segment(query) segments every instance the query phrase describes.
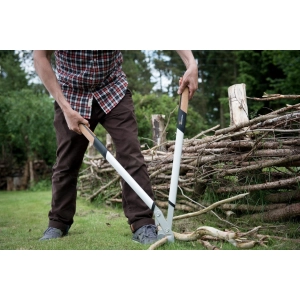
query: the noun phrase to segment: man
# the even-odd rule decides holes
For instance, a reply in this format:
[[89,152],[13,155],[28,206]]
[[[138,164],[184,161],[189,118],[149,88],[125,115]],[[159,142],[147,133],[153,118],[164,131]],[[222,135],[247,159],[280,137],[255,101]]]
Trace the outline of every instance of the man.
[[[122,68],[123,57],[120,51],[89,50],[71,51],[58,50],[54,51],[44,50],[35,50],[33,55],[35,69],[44,85],[55,100],[55,110],[54,125],[56,132],[57,145],[56,162],[53,167],[52,184],[52,205],[48,215],[49,219],[49,226],[40,240],[47,240],[65,236],[73,222],[76,206],[76,189],[78,173],[89,141],[82,135],[79,127],[80,123],[87,125],[93,132],[99,122],[111,136],[116,148],[116,158],[126,170],[152,199],[154,198],[147,170],[138,140],[137,126],[131,93],[127,88],[128,82]],[[126,182],[122,181],[122,200],[124,212],[133,234],[133,240],[145,244],[150,244],[156,241],[157,233],[151,209],[142,201]],[[177,50],[187,69],[181,81],[178,93],[182,93],[185,87],[189,87],[189,99],[191,99],[198,86],[198,72],[197,65],[191,51],[183,50]],[[54,52],[56,62],[57,78],[52,68],[50,61]]]

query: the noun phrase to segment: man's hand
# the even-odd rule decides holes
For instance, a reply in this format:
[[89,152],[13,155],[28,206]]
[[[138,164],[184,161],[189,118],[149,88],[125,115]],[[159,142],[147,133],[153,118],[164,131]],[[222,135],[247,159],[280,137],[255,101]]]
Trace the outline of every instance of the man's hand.
[[85,119],[77,112],[70,107],[66,110],[64,111],[64,115],[69,129],[79,134],[82,134],[80,128],[79,129],[79,124],[83,124],[89,127],[89,122]]
[[188,87],[189,89],[189,100],[192,98],[195,92],[198,88],[198,67],[193,55],[191,51],[189,50],[177,50],[177,52],[183,61],[187,69],[180,81],[181,82],[178,90],[178,94],[182,94],[185,88]]

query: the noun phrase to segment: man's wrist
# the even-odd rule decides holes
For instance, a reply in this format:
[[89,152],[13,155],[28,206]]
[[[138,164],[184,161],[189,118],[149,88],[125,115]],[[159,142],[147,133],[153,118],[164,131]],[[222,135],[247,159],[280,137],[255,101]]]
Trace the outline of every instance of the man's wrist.
[[60,97],[57,97],[56,101],[59,105],[63,112],[65,113],[71,110],[72,110],[70,103],[68,102],[64,96]]
[[188,62],[187,67],[187,69],[191,68],[195,68],[198,69],[198,66],[196,60],[193,58],[192,60]]

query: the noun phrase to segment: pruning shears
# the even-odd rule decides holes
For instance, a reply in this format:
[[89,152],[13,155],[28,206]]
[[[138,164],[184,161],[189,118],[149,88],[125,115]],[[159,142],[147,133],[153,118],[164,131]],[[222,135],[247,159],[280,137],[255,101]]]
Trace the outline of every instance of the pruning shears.
[[166,237],[169,242],[174,242],[174,235],[172,231],[172,223],[176,201],[181,158],[183,141],[185,129],[188,105],[188,97],[189,91],[186,87],[181,95],[178,112],[176,136],[171,178],[168,202],[168,212],[166,220],[162,212],[155,203],[149,196],[132,177],[115,158],[89,128],[83,124],[79,124],[80,130],[85,136],[111,165],[116,171],[127,183],[153,212],[158,230],[158,240]]

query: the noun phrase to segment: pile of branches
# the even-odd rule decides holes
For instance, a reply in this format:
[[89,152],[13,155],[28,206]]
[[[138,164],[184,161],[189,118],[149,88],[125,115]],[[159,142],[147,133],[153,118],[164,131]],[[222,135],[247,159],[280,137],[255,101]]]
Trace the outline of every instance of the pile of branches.
[[[226,214],[246,212],[252,212],[251,218],[269,221],[273,221],[300,215],[300,194],[299,190],[300,172],[300,103],[284,107],[241,124],[221,129],[217,126],[202,132],[193,138],[184,140],[182,152],[176,209],[188,212],[197,211],[205,207],[204,196],[206,192],[213,194],[218,199],[223,199],[243,193],[250,193],[247,197],[256,199],[256,205],[244,204],[224,204],[220,207]],[[121,202],[121,192],[120,178],[116,171],[99,155],[86,155],[84,163],[88,166],[80,175],[78,188],[82,196],[91,201],[99,195],[108,203]],[[167,141],[164,145],[165,151],[160,151],[158,146],[141,151],[145,158],[156,199],[156,204],[161,208],[167,208],[175,141]],[[280,96],[271,99],[296,98],[299,96]],[[249,98],[256,100],[261,100],[260,98]]]

